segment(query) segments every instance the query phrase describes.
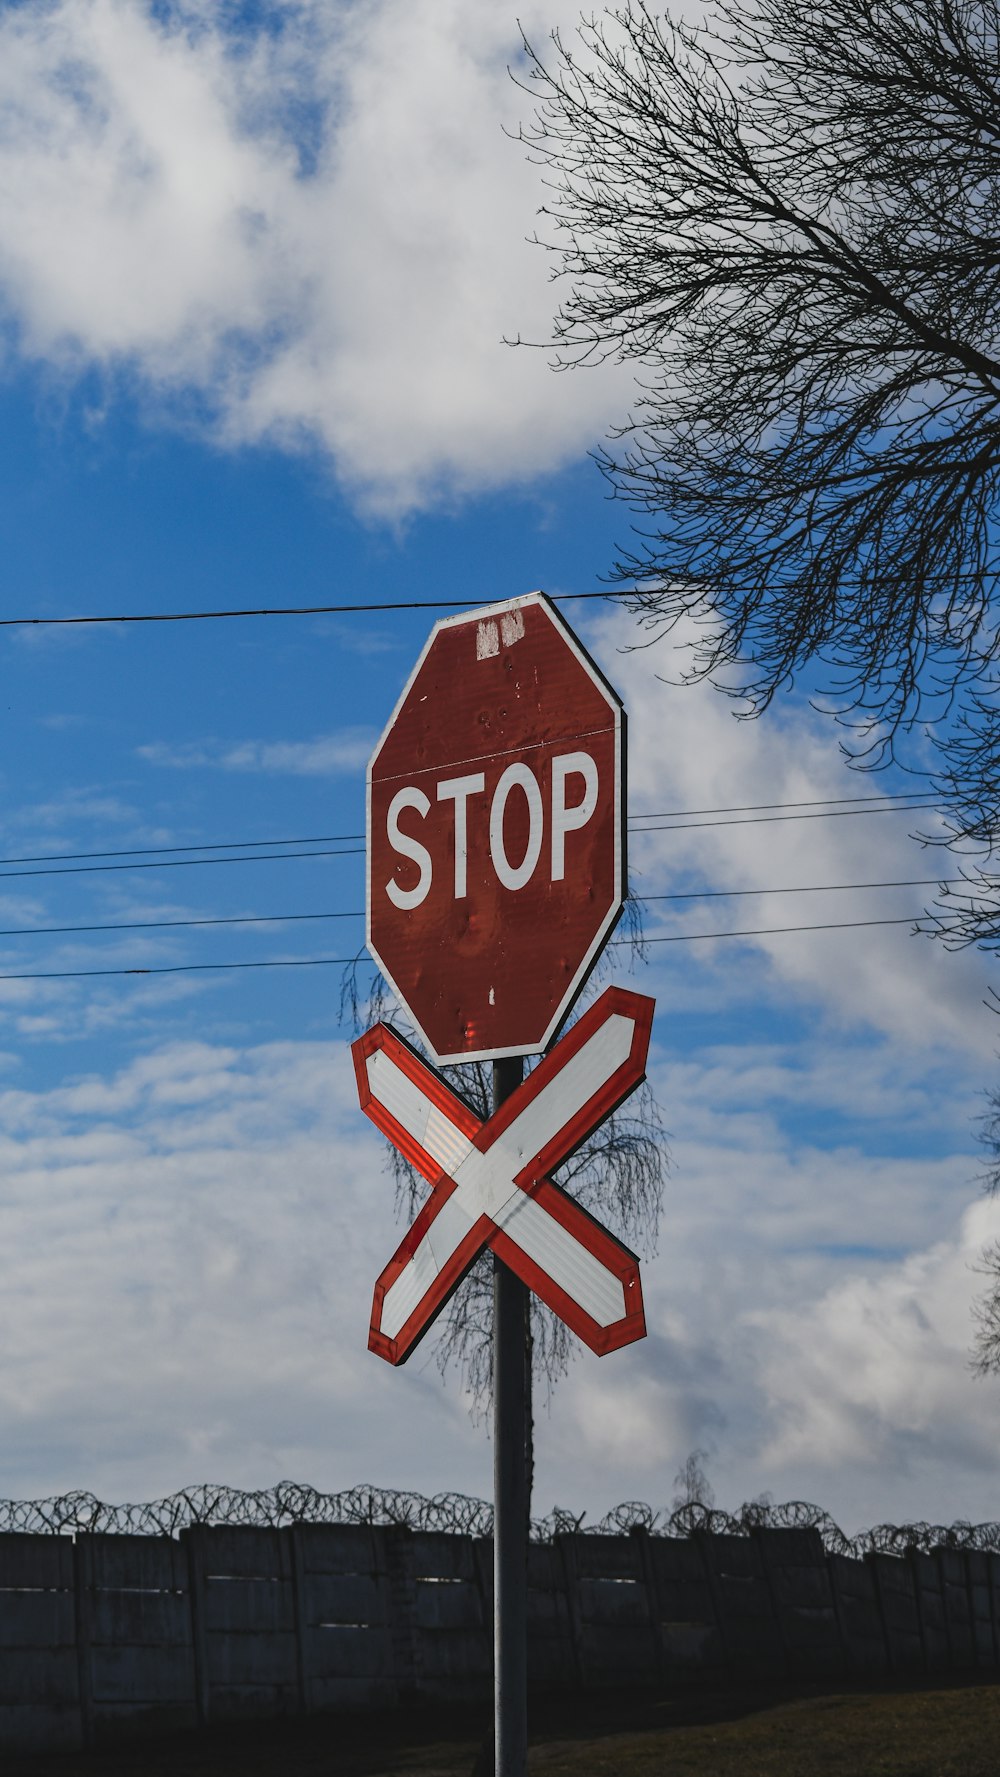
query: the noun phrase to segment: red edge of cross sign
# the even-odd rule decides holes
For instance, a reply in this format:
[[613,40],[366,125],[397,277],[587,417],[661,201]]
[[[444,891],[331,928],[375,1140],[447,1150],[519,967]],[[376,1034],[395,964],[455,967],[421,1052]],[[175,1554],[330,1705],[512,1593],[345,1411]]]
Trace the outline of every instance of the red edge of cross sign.
[[352,1045],[361,1109],[431,1184],[432,1192],[375,1285],[369,1348],[395,1366],[407,1359],[486,1245],[599,1356],[646,1335],[638,1259],[547,1175],[566,1160],[644,1079],[654,1006],[652,998],[610,986],[485,1123],[396,1032],[380,1023]]

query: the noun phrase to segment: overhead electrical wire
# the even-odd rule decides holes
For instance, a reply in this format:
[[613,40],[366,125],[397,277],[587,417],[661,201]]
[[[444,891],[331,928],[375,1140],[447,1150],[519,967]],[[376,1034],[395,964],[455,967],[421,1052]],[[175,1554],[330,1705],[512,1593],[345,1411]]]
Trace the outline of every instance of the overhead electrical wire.
[[728,817],[716,819],[678,822],[634,828],[629,822],[629,831],[636,834],[678,831],[692,831],[718,827],[843,817],[853,815],[870,815],[888,813],[917,812],[923,809],[941,811],[943,805],[935,801],[902,805],[885,805],[872,807],[831,808],[816,812],[751,815],[741,818]]
[[[319,615],[364,615],[369,613],[448,609],[479,609],[503,602],[492,598],[469,602],[468,597],[460,599],[442,599],[376,601],[288,607],[228,608],[165,612],[80,615],[57,617],[20,617],[0,618],[0,627],[38,627],[185,622],[232,619],[314,616]],[[553,602],[570,602],[596,599],[611,600],[635,596],[635,589],[608,590],[545,594]]]
[[0,974],[0,981],[31,980],[53,980],[85,978],[164,975],[194,972],[225,971],[324,966],[370,965],[370,959],[359,955],[345,958],[302,958],[253,961],[215,962],[175,965],[138,966],[109,968],[14,972]]
[[635,899],[642,902],[649,902],[727,898],[777,894],[792,894],[822,892],[844,892],[918,886],[941,886],[959,883],[966,879],[936,877],[929,879],[906,879],[876,882],[801,885],[727,890],[700,890],[664,893],[649,895],[636,892]]
[[[364,832],[289,838],[195,843],[188,845],[156,846],[68,853],[29,854],[0,858],[0,871],[16,865],[62,863],[93,860],[171,857],[178,854],[214,851],[238,851],[291,846],[317,846],[365,840]],[[823,818],[823,812],[863,813],[888,811],[905,812],[913,806],[906,798],[927,794],[923,792],[905,792],[876,797],[846,797],[825,799],[821,802],[796,802],[636,814],[628,816],[628,825],[633,832],[672,830],[653,827],[636,827],[635,822],[674,819],[687,821],[689,817],[705,815],[726,816],[765,810],[820,810],[820,814],[789,814],[786,818]],[[352,852],[287,852],[280,855],[290,857],[341,855],[360,855],[362,848]],[[259,861],[252,857],[233,859],[184,859],[189,863],[222,861]],[[751,824],[738,821],[718,820],[703,825]],[[147,864],[125,865],[108,868],[150,868]],[[877,810],[852,805],[878,803]],[[936,807],[931,803],[920,803],[917,807]],[[69,871],[52,871],[51,874],[73,874]],[[26,874],[46,874],[41,871]]]
[[[229,971],[330,966],[375,966],[372,959],[360,954],[354,956],[282,959],[108,968],[10,972],[0,973],[0,981],[40,980],[167,975],[191,972]],[[751,931],[726,931],[698,934],[682,934],[644,939],[645,944],[661,943],[700,942],[715,939],[907,924],[912,926],[920,915],[910,915],[897,918],[840,922],[755,929]],[[632,945],[632,939],[613,939],[609,947]]]
[[315,845],[365,839],[365,833],[352,833],[283,839],[253,839],[236,842],[211,842],[186,845],[135,847],[125,849],[70,853],[48,853],[0,858],[0,866],[33,863],[49,863],[93,859],[144,857],[204,851],[218,851],[285,846]]
[[694,809],[633,813],[628,816],[629,824],[639,821],[686,818],[704,815],[716,816],[773,810],[818,809],[849,804],[885,803],[906,804],[913,798],[926,797],[927,790],[907,792],[888,792],[876,796],[834,797],[804,801]]
[[291,852],[274,852],[240,856],[157,859],[151,862],[88,864],[75,864],[65,868],[0,869],[0,881],[18,879],[143,870],[155,870],[212,865],[226,865],[264,861],[271,862],[320,857],[338,857],[363,855],[365,848],[361,847]]
[[[323,912],[259,915],[213,916],[157,920],[118,921],[69,925],[0,928],[0,938],[16,936],[74,935],[110,932],[153,931],[243,925],[313,922],[328,920],[364,918],[364,908]],[[727,890],[708,889],[646,895],[637,893],[636,900],[646,902],[702,900],[712,898],[741,898],[766,895],[860,891],[916,886],[940,886],[962,882],[964,878],[932,878],[928,879],[904,879],[882,882],[821,884]],[[646,942],[660,941],[649,937]]]
[[[144,869],[178,868],[198,864],[267,862],[319,857],[364,855],[364,846],[290,851],[270,848],[304,846],[364,838],[362,834],[338,834],[296,839],[208,842],[192,845],[0,858],[0,880]],[[165,920],[96,922],[72,925],[0,928],[0,937],[72,935],[105,932],[156,931],[303,922],[364,917],[361,908],[318,913],[215,916]],[[718,815],[722,818],[699,825],[749,824],[729,817],[764,810],[790,810],[770,818],[823,818],[824,814],[870,813],[912,807],[916,791],[879,796],[737,806],[719,810],[663,811],[676,817]],[[347,966],[364,958],[309,958],[79,970],[27,971],[0,974],[0,980],[65,979],[243,969],[318,966]],[[815,884],[757,888],[688,890],[637,896],[640,901],[652,903],[787,894],[873,891],[900,887],[953,885],[963,878],[935,878],[855,883]],[[728,937],[751,937],[798,932],[914,923],[919,914],[900,917],[693,934],[657,934],[641,941],[648,944],[706,941]],[[236,853],[240,856],[175,856],[180,852]],[[124,862],[73,863],[73,860],[128,859]],[[633,815],[632,821],[657,820],[657,814]],[[638,828],[636,832],[672,830],[656,827]],[[19,864],[41,865],[30,869],[10,869]],[[616,939],[613,944],[632,943],[627,939]]]
[[121,921],[61,926],[0,928],[0,937],[36,935],[65,935],[90,933],[165,930],[196,927],[287,923],[358,918],[364,917],[362,909],[319,913],[226,916],[146,921]]
[[[465,597],[459,599],[443,598],[356,602],[278,607],[205,609],[145,613],[87,614],[58,617],[37,616],[0,618],[0,627],[43,627],[81,625],[138,624],[325,615],[364,615],[381,612],[457,609],[475,610],[503,602],[492,597],[473,601]],[[611,587],[573,592],[549,593],[545,595],[554,603],[596,600],[612,601],[633,598],[655,597],[662,593],[661,588]],[[924,577],[951,587],[956,581],[979,580],[982,572]],[[995,575],[997,568],[991,567],[988,572]]]
[[[299,839],[264,840],[30,856],[0,860],[0,880],[243,863],[363,855],[362,833]],[[628,824],[634,834],[889,812],[940,810],[940,804],[920,799],[926,790],[882,795],[632,815]],[[414,610],[475,609],[467,599],[427,599],[273,607],[38,617],[0,618],[0,628],[22,628],[169,623],[257,618],[368,614]],[[134,967],[0,973],[0,980],[52,980],[351,965],[369,961],[361,955]],[[0,937],[120,931],[187,929],[212,926],[281,923],[360,917],[360,911],[315,914],[249,915],[161,921],[123,921],[77,926],[0,929]],[[954,878],[859,884],[803,885],[786,888],[688,891],[638,897],[651,902],[925,886],[962,880]],[[917,915],[696,934],[661,934],[642,940],[649,945],[906,924],[913,925]],[[626,588],[549,595],[556,602],[598,599],[607,601],[640,596],[644,589]],[[237,856],[177,855],[209,852],[241,853]],[[290,846],[339,849],[278,850]],[[630,944],[632,939],[614,939],[612,945]]]
[[[746,929],[694,934],[685,933],[646,937],[638,941],[642,944],[658,944],[705,941],[728,938],[741,938],[804,932],[837,930],[860,927],[871,927],[907,924],[913,927],[922,915],[916,914],[904,916],[858,921],[828,922],[769,928]],[[631,942],[631,940],[619,940],[611,942]]]

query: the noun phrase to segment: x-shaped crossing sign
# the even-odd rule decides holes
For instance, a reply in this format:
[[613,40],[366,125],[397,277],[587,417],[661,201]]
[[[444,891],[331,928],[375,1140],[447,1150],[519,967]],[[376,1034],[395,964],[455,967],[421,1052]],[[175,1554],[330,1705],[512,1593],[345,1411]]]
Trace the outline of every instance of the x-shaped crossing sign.
[[352,1045],[362,1109],[434,1188],[375,1287],[369,1347],[394,1365],[405,1361],[485,1246],[489,1247],[599,1355],[645,1336],[638,1259],[546,1175],[564,1162],[644,1079],[654,1001],[629,990],[609,987],[486,1123],[390,1028],[380,1023]]

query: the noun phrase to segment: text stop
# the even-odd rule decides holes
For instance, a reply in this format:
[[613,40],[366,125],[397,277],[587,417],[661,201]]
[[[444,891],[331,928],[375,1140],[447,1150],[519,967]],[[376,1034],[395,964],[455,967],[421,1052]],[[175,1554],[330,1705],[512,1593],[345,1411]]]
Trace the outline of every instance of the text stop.
[[[544,853],[549,881],[558,882],[566,876],[566,835],[586,826],[597,808],[599,786],[598,767],[589,752],[573,751],[551,757],[547,819],[544,792],[532,768],[520,761],[511,764],[502,772],[487,802],[485,772],[476,772],[437,781],[433,800],[451,806],[449,850],[453,852],[453,896],[458,900],[467,896],[470,828],[482,822],[491,865],[500,884],[511,892],[521,890],[532,880]],[[433,807],[429,793],[415,785],[406,785],[394,793],[386,813],[386,834],[392,851],[417,869],[416,879],[406,886],[394,875],[385,883],[385,891],[397,909],[413,910],[425,900],[434,882],[434,854],[412,828],[413,816],[424,824]],[[399,818],[409,814],[409,832],[402,829]],[[408,867],[404,875],[412,880],[413,870]]]

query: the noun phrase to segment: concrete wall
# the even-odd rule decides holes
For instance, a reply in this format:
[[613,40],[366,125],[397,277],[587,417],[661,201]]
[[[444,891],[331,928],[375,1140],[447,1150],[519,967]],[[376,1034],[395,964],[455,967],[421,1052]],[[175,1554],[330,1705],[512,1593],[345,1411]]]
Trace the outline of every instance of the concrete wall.
[[[395,1706],[398,1702],[487,1699],[492,1683],[492,1548],[486,1539],[389,1527],[301,1523],[285,1529],[200,1526],[169,1536],[0,1534],[0,1747],[73,1748],[122,1736],[218,1720]],[[857,1559],[826,1554],[816,1530],[759,1529],[747,1536],[697,1534],[690,1538],[575,1533],[531,1547],[529,1569],[529,1674],[537,1691],[642,1684],[665,1686],[787,1677],[829,1680],[958,1671],[996,1672],[1000,1661],[1000,1555],[949,1548]]]

